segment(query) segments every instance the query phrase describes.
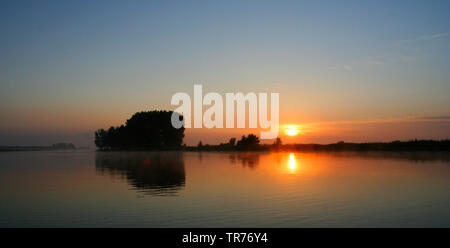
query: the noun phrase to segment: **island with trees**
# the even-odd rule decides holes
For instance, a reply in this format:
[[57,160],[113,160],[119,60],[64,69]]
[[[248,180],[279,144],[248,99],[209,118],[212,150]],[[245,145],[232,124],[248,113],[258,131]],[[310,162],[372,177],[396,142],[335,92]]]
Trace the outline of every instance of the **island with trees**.
[[[181,150],[184,136],[184,127],[177,129],[172,126],[171,121],[172,111],[147,111],[145,112],[136,112],[131,118],[127,120],[125,124],[118,127],[111,127],[106,130],[102,129],[95,131],[95,145],[101,150]],[[178,118],[182,119],[181,114]]]

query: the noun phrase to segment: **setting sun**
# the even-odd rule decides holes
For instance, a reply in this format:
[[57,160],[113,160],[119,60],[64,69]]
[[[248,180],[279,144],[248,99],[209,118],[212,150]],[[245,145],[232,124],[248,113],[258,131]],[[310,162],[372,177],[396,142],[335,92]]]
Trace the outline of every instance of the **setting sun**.
[[300,131],[298,126],[296,125],[288,125],[285,130],[285,133],[289,136],[296,136]]

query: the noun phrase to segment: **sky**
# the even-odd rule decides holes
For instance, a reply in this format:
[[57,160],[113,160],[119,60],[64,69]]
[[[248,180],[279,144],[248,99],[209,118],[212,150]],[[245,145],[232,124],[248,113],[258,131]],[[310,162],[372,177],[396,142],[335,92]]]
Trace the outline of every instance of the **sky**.
[[[223,94],[230,92],[280,92],[280,124],[295,124],[300,127],[301,133],[294,137],[281,136],[284,143],[329,143],[343,140],[352,142],[406,140],[415,138],[438,139],[450,138],[450,1],[131,1],[44,1],[2,1],[0,11],[0,145],[46,145],[60,141],[93,146],[93,130],[122,124],[137,111],[160,109],[172,110],[177,107],[169,105],[172,95],[177,92],[186,92],[193,95],[193,84],[202,84],[204,92],[216,92]],[[200,139],[205,143],[217,143],[253,130],[202,130],[186,130],[186,144],[196,144]]]

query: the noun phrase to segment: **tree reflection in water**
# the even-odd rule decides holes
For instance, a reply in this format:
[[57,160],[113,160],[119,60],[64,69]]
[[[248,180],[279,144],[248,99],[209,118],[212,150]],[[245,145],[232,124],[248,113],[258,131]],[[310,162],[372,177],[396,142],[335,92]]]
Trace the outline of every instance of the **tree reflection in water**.
[[257,152],[255,153],[250,153],[244,152],[246,153],[241,153],[237,152],[239,153],[233,153],[229,155],[229,159],[231,163],[235,164],[237,160],[238,161],[239,161],[243,167],[248,167],[252,169],[256,168],[260,161],[259,162],[260,156],[261,154]]
[[185,168],[181,152],[97,152],[95,162],[97,172],[103,175],[108,174],[111,176],[119,175],[126,178],[127,181],[134,189],[147,195],[156,196],[176,196],[178,191],[185,187]]

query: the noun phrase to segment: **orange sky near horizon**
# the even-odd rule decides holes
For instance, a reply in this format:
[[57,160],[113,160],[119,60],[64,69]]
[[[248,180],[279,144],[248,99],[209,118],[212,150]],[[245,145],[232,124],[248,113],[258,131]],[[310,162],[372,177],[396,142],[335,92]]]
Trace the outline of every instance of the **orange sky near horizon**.
[[[370,142],[418,139],[443,139],[450,138],[450,117],[445,116],[435,117],[420,117],[390,118],[367,120],[331,121],[294,121],[302,118],[296,118],[280,109],[280,125],[279,136],[284,144],[293,143],[332,143],[340,141],[353,142]],[[65,133],[77,133],[92,137],[95,130],[102,128],[106,129],[110,126],[118,126],[124,123],[134,112],[125,113],[110,111],[96,113],[95,107],[83,112],[65,112],[59,111],[44,113],[43,110],[16,112],[8,114],[14,117],[9,121],[4,121],[0,127],[0,131],[7,132],[12,135],[26,136],[35,133],[51,136],[56,132],[60,138]],[[189,145],[195,145],[200,141],[211,144],[217,144],[228,141],[232,137],[239,138],[243,135],[253,133],[259,136],[261,129],[239,128],[226,129],[208,128],[192,129],[185,129],[185,143]],[[286,135],[286,127],[290,125],[298,126],[298,134],[294,136]],[[92,145],[93,140],[86,138],[81,143],[85,145]],[[263,140],[263,143],[272,143],[274,140]],[[176,109],[172,105],[171,110]]]

